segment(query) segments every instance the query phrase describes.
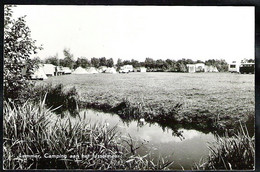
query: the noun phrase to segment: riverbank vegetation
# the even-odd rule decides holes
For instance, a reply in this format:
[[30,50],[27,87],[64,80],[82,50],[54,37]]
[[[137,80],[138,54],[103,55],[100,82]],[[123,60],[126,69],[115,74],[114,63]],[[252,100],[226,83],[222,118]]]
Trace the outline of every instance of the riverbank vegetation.
[[195,169],[200,170],[241,170],[254,169],[255,159],[255,136],[250,136],[246,126],[240,123],[240,127],[233,136],[231,136],[227,133],[223,136],[216,134],[216,139],[215,143],[210,143],[208,147],[210,151],[210,153],[206,159],[204,159],[204,163],[200,162],[202,163],[200,165],[196,165]]
[[[134,147],[139,147],[129,136],[127,139],[117,132],[116,127],[109,127],[104,123],[102,124],[98,123],[94,125],[83,119],[75,122],[71,121],[70,113],[61,118],[55,114],[51,108],[46,108],[46,102],[47,95],[45,95],[44,100],[37,103],[33,103],[29,101],[20,105],[14,105],[12,101],[4,101],[4,138],[3,142],[4,150],[4,169],[43,169],[47,168],[56,169],[117,169],[140,170],[148,169],[153,170],[168,169],[173,162],[166,162],[162,161],[153,162],[149,154],[142,156],[136,154],[136,151],[132,151]],[[200,170],[233,169],[253,169],[254,165],[255,147],[254,136],[250,136],[246,127],[241,125],[240,130],[236,134],[231,136],[227,132],[224,136],[216,134],[216,143],[209,143],[209,149],[210,153],[203,163],[195,167]],[[124,142],[129,144],[123,144]]]
[[10,105],[14,102],[4,102],[4,125],[3,144],[4,148],[3,165],[4,169],[47,169],[98,169],[103,170],[108,169],[145,170],[143,169],[154,170],[163,170],[168,169],[172,162],[164,162],[163,158],[159,162],[154,162],[150,159],[150,155],[141,156],[133,153],[130,148],[134,146],[135,143],[128,141],[129,145],[124,145],[122,140],[128,140],[120,136],[115,127],[110,128],[104,124],[98,124],[92,125],[87,121],[83,119],[73,124],[69,116],[62,119],[53,114],[51,109],[45,108],[45,99],[37,104],[29,102],[19,105]]

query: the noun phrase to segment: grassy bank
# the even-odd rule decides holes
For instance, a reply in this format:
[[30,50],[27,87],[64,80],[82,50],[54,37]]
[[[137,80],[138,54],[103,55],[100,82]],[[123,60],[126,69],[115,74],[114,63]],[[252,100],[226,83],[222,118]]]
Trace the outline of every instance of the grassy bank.
[[[157,90],[160,85],[156,85],[148,87],[147,84],[136,83],[128,87],[133,76],[129,75],[120,75],[118,76],[102,74],[99,75],[84,75],[84,79],[82,75],[66,76],[62,76],[51,78],[45,82],[39,82],[37,87],[33,89],[36,94],[36,98],[42,97],[45,91],[49,92],[46,102],[49,107],[57,107],[63,105],[59,110],[61,114],[64,110],[69,110],[71,114],[75,113],[74,109],[79,108],[91,108],[102,111],[116,113],[125,121],[138,120],[143,117],[147,122],[153,123],[156,122],[163,127],[167,127],[176,130],[179,128],[192,129],[196,129],[205,133],[216,131],[220,134],[225,132],[227,128],[231,134],[239,125],[238,120],[245,122],[249,121],[254,123],[254,108],[250,106],[254,105],[254,100],[250,88],[250,78],[246,78],[242,76],[240,89],[237,85],[235,89],[233,82],[227,82],[227,78],[223,78],[219,79],[220,84],[214,87],[219,92],[215,93],[211,87],[202,94],[199,85],[193,84],[194,90],[186,89],[191,86],[184,86],[183,91],[188,91],[183,96],[189,93],[190,96],[186,97],[188,102],[192,96],[193,102],[189,107],[182,99],[172,99],[172,94],[182,94],[178,88],[174,91],[170,88],[164,88],[165,91],[168,91],[169,97],[165,97],[165,94],[159,95]],[[105,76],[112,77],[119,83],[105,85],[108,81]],[[221,91],[222,85],[221,80],[227,88],[232,91]],[[124,87],[125,95],[121,95],[120,89],[117,85]],[[122,86],[120,82],[124,78],[128,84]],[[167,77],[159,81],[163,82],[169,82]],[[246,90],[250,89],[241,95],[241,90]],[[221,97],[217,100],[212,98],[216,96]],[[132,93],[131,95],[126,88],[131,89]],[[100,82],[100,85],[94,84],[92,82]],[[140,88],[142,87],[147,87],[147,91]],[[58,84],[54,87],[49,83]],[[243,108],[241,99],[248,101],[243,102]],[[236,75],[229,75],[232,77],[239,77]],[[141,90],[145,92],[137,95]],[[219,107],[224,101],[226,104]],[[185,79],[187,74],[185,74],[182,79]],[[66,83],[68,79],[72,83]],[[206,103],[204,99],[210,99]],[[155,100],[159,104],[153,104]],[[147,92],[154,90],[154,93]],[[60,83],[63,78],[62,86]],[[78,78],[77,82],[74,78]],[[176,84],[172,86],[177,87]],[[231,102],[225,102],[229,100]],[[247,77],[252,77],[248,75]],[[151,96],[154,98],[149,98]]]
[[[129,147],[123,144],[123,138],[116,132],[116,128],[110,128],[104,124],[90,125],[87,120],[82,120],[75,123],[72,123],[69,117],[61,119],[44,106],[45,102],[43,101],[37,104],[27,102],[22,105],[11,105],[13,102],[4,102],[4,134],[3,144],[4,148],[3,165],[4,169],[44,169],[48,168],[53,169],[131,169],[149,169],[153,170],[158,169],[167,169],[170,163],[161,161],[157,163],[151,161],[148,154],[142,157],[132,152],[130,147],[135,146],[130,144]],[[126,143],[135,143],[129,141]]]
[[[111,75],[107,74],[87,75],[72,75],[52,77],[43,82],[39,82],[39,84],[45,84],[47,83],[58,84],[62,83],[65,88],[75,87],[79,96],[79,100],[85,107],[97,109],[105,111],[109,111],[116,110],[114,108],[119,106],[124,107],[124,102],[127,107],[122,110],[117,109],[121,116],[127,117],[123,113],[128,111],[133,112],[139,116],[145,116],[148,121],[151,117],[154,120],[159,121],[161,115],[166,121],[175,120],[186,127],[193,125],[199,129],[205,130],[212,128],[213,124],[217,120],[217,129],[231,129],[239,125],[238,120],[247,121],[250,116],[254,116],[254,109],[255,105],[254,94],[254,75],[244,75],[225,73],[197,73],[193,74],[187,73],[131,73],[127,75],[119,74]],[[180,108],[175,109],[173,108],[180,103]],[[142,114],[137,113],[141,110]],[[174,113],[177,109],[178,113]]]
[[[37,102],[44,97],[45,93],[47,93],[45,104],[51,108],[56,108],[55,113],[60,114],[62,117],[67,110],[73,117],[82,109],[90,108],[106,112],[115,113],[119,115],[123,121],[127,122],[131,122],[133,120],[138,120],[144,118],[146,122],[153,123],[158,123],[161,127],[165,128],[169,128],[178,133],[177,130],[180,128],[192,129],[196,129],[204,132],[205,133],[219,129],[218,132],[225,131],[225,128],[220,128],[216,120],[216,116],[214,115],[207,117],[200,115],[200,118],[196,115],[189,117],[181,117],[180,111],[183,105],[178,103],[169,108],[160,107],[160,108],[152,106],[144,101],[132,103],[129,99],[125,98],[119,103],[113,106],[107,103],[101,104],[97,102],[88,102],[80,100],[80,96],[74,87],[70,88],[66,87],[62,84],[53,85],[51,84],[45,84],[32,88],[34,95],[33,93],[32,100]],[[201,122],[195,122],[193,121],[200,121]]]

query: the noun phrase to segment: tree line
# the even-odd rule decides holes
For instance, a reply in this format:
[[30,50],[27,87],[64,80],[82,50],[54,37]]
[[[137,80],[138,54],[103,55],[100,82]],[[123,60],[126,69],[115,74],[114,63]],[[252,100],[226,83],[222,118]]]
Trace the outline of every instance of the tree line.
[[178,60],[174,60],[170,59],[164,60],[160,59],[156,60],[148,57],[144,60],[146,61],[138,62],[140,61],[134,59],[130,60],[126,60],[118,59],[116,64],[114,63],[113,58],[108,58],[104,57],[98,58],[94,57],[90,59],[90,60],[85,57],[79,57],[75,61],[73,55],[70,51],[69,49],[64,49],[63,52],[65,58],[61,59],[59,59],[57,53],[55,56],[51,56],[40,62],[44,63],[53,64],[53,65],[60,66],[68,67],[72,69],[75,69],[80,66],[81,67],[85,68],[90,67],[94,67],[98,68],[102,66],[112,67],[116,67],[118,70],[121,66],[126,65],[131,65],[135,68],[144,67],[146,67],[148,72],[150,71],[157,72],[186,72],[188,71],[187,66],[187,64],[204,63],[206,64],[204,65],[211,65],[217,68],[220,72],[224,72],[228,71],[228,63],[223,59],[217,60],[219,59],[211,59],[207,60],[204,62],[200,60],[196,60],[196,61],[189,59],[185,59],[185,58]]
[[74,56],[70,51],[70,49],[65,48],[63,51],[64,57],[63,59],[59,59],[57,54],[53,56],[47,57],[46,59],[42,60],[39,59],[41,58],[37,58],[37,62],[38,61],[42,63],[52,64],[56,66],[59,66],[68,67],[72,69],[76,69],[77,67],[81,67],[85,68],[90,67],[94,67],[98,68],[101,66],[113,67],[114,66],[114,62],[112,58],[108,58],[108,59],[105,57],[98,58],[94,57],[90,59],[90,60],[85,57],[78,57],[77,60],[74,60]]

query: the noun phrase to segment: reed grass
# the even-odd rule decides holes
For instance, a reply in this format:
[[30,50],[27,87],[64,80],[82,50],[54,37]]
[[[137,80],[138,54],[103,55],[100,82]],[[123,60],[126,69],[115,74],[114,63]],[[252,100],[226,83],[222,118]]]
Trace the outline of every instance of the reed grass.
[[[117,131],[115,126],[111,128],[104,124],[97,123],[93,125],[88,121],[83,118],[73,122],[70,117],[66,116],[62,119],[54,113],[50,108],[46,108],[45,103],[47,96],[46,94],[44,99],[37,104],[28,101],[21,105],[12,105],[13,102],[4,101],[4,114],[3,165],[4,169],[90,169],[97,169],[101,170],[114,169],[143,170],[147,169],[151,170],[158,169],[168,169],[172,162],[165,162],[162,160],[154,163],[150,157],[150,152],[146,155],[142,156],[132,152],[131,149],[123,144],[123,139]],[[129,141],[131,147],[135,143]]]
[[79,96],[75,88],[76,87],[66,88],[65,88],[63,84],[58,84],[54,85],[50,84],[45,84],[43,85],[39,85],[33,88],[31,98],[33,102],[39,102],[40,99],[43,99],[44,96],[47,92],[47,95],[45,99],[45,103],[47,107],[56,108],[58,108],[54,111],[59,114],[63,114],[64,112],[69,111],[72,115],[76,116],[79,102]]
[[232,136],[229,136],[228,132],[223,136],[216,134],[216,139],[215,143],[211,143],[208,147],[210,152],[208,157],[200,162],[200,165],[195,165],[195,169],[202,170],[200,169],[207,170],[252,170],[254,169],[255,161],[255,138],[254,136],[250,136],[246,126],[244,125],[240,122],[240,128],[237,132],[237,133]]

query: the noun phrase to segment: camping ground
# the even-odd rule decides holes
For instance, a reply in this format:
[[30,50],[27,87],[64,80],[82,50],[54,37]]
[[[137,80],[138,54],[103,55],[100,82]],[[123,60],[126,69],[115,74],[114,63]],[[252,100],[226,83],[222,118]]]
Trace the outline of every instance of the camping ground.
[[[48,83],[56,84],[61,83],[68,88],[75,87],[80,97],[81,104],[88,104],[95,103],[95,104],[115,106],[125,99],[133,106],[138,106],[141,102],[144,107],[144,112],[152,106],[155,113],[157,109],[170,109],[178,103],[182,105],[178,115],[178,120],[190,124],[202,125],[207,119],[217,120],[221,127],[231,127],[240,120],[244,122],[251,116],[254,116],[255,101],[254,97],[254,75],[248,75],[225,73],[131,73],[129,74],[105,74],[83,75],[70,75],[55,77],[51,77],[45,81],[42,81],[37,84]],[[209,129],[210,125],[202,128]]]

